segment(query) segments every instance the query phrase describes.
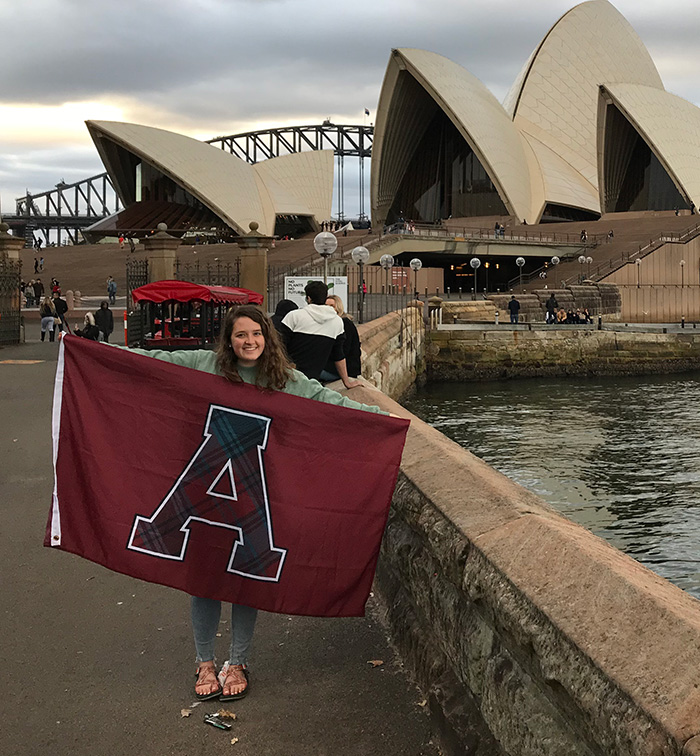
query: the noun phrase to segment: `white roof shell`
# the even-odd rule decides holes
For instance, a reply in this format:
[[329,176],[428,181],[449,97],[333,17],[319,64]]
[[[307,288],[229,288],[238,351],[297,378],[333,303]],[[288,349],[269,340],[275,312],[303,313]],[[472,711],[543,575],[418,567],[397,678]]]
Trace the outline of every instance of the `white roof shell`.
[[[397,189],[402,176],[400,162],[408,161],[412,127],[419,126],[420,114],[412,113],[413,123],[406,123],[398,137],[404,141],[403,145],[393,145],[394,165],[389,165],[382,155],[389,152],[385,143],[389,130],[390,120],[396,117],[392,112],[392,102],[399,72],[406,69],[446,114],[473,150],[496,187],[509,212],[516,217],[533,221],[532,194],[528,159],[523,141],[502,106],[480,81],[459,65],[444,57],[428,51],[412,49],[399,49],[392,53],[381,94],[373,144],[372,169],[372,208],[380,208]],[[393,110],[399,110],[402,103],[393,103]]]
[[256,221],[262,234],[273,235],[276,213],[314,216],[321,220],[329,217],[332,199],[333,169],[333,152],[304,153],[271,159],[253,166],[225,151],[195,139],[162,129],[129,123],[98,121],[87,121],[87,127],[106,166],[108,162],[99,139],[105,137],[154,166],[192,194],[214,213],[240,234],[248,233],[250,222]]
[[689,102],[664,90],[633,84],[605,84],[605,88],[614,102],[636,129],[656,155],[677,186],[696,206],[700,206],[700,109]]
[[[607,0],[594,0],[578,5],[567,13],[553,26],[529,60],[506,98],[504,105],[520,130],[544,143],[585,179],[598,192],[597,141],[598,87],[604,83],[618,83],[639,84],[663,90],[663,84],[648,51],[630,24]],[[566,192],[579,192],[582,187],[575,183],[565,188]],[[548,200],[570,204],[551,195]],[[546,175],[549,166],[541,166]]]
[[313,215],[318,221],[330,219],[332,211],[334,168],[334,152],[330,150],[316,150],[290,154],[263,161],[252,166],[261,177],[272,196],[274,207],[277,214]]

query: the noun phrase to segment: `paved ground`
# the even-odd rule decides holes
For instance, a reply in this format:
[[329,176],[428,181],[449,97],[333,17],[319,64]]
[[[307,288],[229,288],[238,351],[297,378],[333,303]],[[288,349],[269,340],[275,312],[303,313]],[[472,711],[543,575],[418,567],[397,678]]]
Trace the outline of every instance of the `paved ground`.
[[[186,595],[119,575],[72,555],[43,548],[42,543],[52,487],[50,409],[57,345],[32,341],[22,346],[0,348],[0,503],[4,520],[0,532],[0,569],[3,591],[0,655],[0,719],[3,725],[2,752],[14,756],[34,756],[45,752],[58,756],[112,756],[132,753],[147,756],[209,756],[223,752],[248,756],[356,756],[366,754],[436,756],[420,694],[410,685],[389,648],[374,605],[369,606],[368,619],[322,620],[261,613],[254,647],[251,694],[243,701],[225,706],[239,715],[230,734],[203,724],[203,715],[220,707],[215,703],[202,704],[186,719],[179,712],[191,705],[194,664]],[[10,364],[7,360],[43,360],[35,364]],[[368,660],[383,659],[383,666],[371,667]],[[223,637],[219,656],[226,654]]]

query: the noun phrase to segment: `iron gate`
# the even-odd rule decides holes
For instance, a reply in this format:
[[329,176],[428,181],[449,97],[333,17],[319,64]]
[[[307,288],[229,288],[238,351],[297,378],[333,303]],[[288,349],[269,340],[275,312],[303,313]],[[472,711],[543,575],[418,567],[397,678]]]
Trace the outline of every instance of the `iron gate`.
[[240,273],[240,256],[226,262],[217,261],[213,263],[202,263],[198,261],[191,263],[184,263],[177,257],[175,263],[175,277],[179,280],[205,285],[239,287]]
[[141,343],[142,333],[144,327],[142,316],[141,308],[134,306],[131,296],[133,290],[148,283],[148,259],[133,259],[127,258],[126,263],[126,285],[127,293],[126,301],[127,315],[127,342],[128,346],[137,346]]
[[12,259],[0,258],[0,345],[18,344],[20,340],[21,312],[21,293],[20,289],[21,273],[21,261]]

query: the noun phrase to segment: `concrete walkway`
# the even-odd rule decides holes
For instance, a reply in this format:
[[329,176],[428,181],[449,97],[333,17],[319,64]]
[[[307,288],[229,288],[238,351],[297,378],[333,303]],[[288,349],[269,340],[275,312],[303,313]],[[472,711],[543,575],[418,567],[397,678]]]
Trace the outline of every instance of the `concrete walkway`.
[[[129,754],[148,756],[210,756],[224,752],[244,756],[359,756],[437,756],[420,693],[407,680],[388,645],[375,604],[370,603],[367,619],[326,620],[261,613],[253,649],[251,693],[245,700],[225,707],[239,715],[230,733],[203,724],[203,715],[221,708],[217,701],[199,705],[187,719],[180,714],[193,703],[194,656],[189,624],[187,596],[177,591],[125,577],[69,554],[42,548],[52,488],[50,409],[58,344],[33,342],[21,346],[0,348],[0,501],[4,523],[0,529],[0,569],[3,591],[0,655],[0,720],[3,724],[3,753],[21,756],[49,753],[55,756],[111,756]],[[227,627],[222,621],[219,658],[225,658]],[[383,660],[383,665],[372,667],[369,660]]]

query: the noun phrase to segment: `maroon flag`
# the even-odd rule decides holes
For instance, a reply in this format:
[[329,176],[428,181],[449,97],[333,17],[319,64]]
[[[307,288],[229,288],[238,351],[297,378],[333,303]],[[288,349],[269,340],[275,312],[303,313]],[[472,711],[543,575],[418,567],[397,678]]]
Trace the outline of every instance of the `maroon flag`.
[[234,602],[273,612],[319,616],[362,616],[372,581],[409,422],[230,382],[223,378],[75,337],[65,337],[61,342],[54,395],[53,422],[55,485],[44,545],[72,552],[116,571],[201,596]]

